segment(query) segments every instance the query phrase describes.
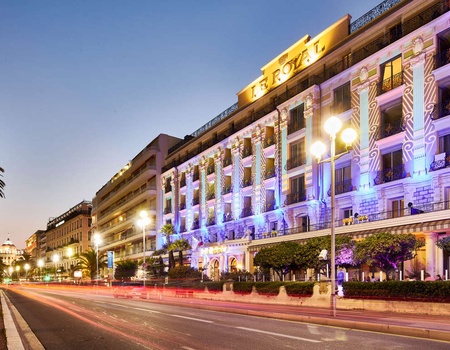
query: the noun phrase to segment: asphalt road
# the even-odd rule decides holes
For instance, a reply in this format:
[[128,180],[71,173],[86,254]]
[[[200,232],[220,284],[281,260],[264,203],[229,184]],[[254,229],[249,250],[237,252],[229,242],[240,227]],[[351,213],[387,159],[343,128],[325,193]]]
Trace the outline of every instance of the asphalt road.
[[253,349],[257,350],[272,349],[378,349],[450,349],[449,343],[331,327],[205,310],[181,306],[166,305],[138,299],[115,299],[109,295],[79,293],[75,291],[59,291],[20,287],[6,291],[7,295],[46,349],[82,350],[87,349],[173,349],[196,350],[209,349]]

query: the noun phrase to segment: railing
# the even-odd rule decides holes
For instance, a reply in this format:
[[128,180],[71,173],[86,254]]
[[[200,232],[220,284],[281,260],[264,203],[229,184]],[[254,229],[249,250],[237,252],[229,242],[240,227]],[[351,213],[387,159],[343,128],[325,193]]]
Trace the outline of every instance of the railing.
[[403,71],[393,75],[393,76],[378,83],[378,94],[380,95],[384,93],[392,90],[402,85],[403,83]]
[[378,140],[397,134],[403,131],[404,131],[403,119],[400,116],[397,120],[380,125],[380,127],[378,130]]
[[285,167],[286,170],[289,170],[303,165],[306,164],[306,156],[304,155],[300,156],[293,157],[287,160]]
[[232,190],[232,189],[231,185],[227,185],[223,187],[222,194],[223,195],[230,193]]
[[450,64],[450,48],[449,48],[437,53],[435,56],[435,67],[438,68],[439,68],[448,64],[449,62]]
[[333,115],[337,115],[342,113],[350,109],[351,107],[350,99],[347,100],[338,102],[331,106],[331,114]]
[[250,207],[246,207],[244,208],[243,208],[241,212],[241,216],[240,216],[241,218],[248,217],[252,215],[253,215],[252,208]]
[[253,185],[253,179],[251,178],[244,178],[242,184],[242,188],[243,188]]
[[192,201],[192,205],[194,206],[199,204],[199,197],[194,197]]
[[362,27],[366,25],[390,9],[394,6],[398,4],[404,0],[386,0],[380,4],[350,24],[350,34],[356,31]]
[[275,210],[276,205],[276,201],[274,200],[272,201],[270,201],[266,203],[265,213],[266,212],[267,212]]
[[145,186],[137,189],[134,191],[123,197],[118,201],[113,204],[99,214],[98,220],[102,219],[105,216],[118,208],[123,205],[145,192],[149,189],[149,186]]
[[264,143],[264,148],[266,148],[270,146],[275,144],[275,135],[271,135],[271,136],[265,138]]
[[276,171],[275,167],[271,167],[273,168],[267,168],[265,171],[264,177],[267,181],[267,179],[275,177],[276,173]]
[[232,164],[232,157],[230,156],[226,157],[223,160],[223,167],[225,167]]
[[199,172],[195,172],[193,175],[193,181],[195,181],[199,180]]
[[171,207],[165,207],[164,210],[164,214],[168,214],[171,213]]
[[207,168],[207,175],[211,174],[215,172],[215,166],[213,163],[211,166],[210,164]]
[[[351,179],[347,179],[339,182],[336,182],[335,187],[335,193],[336,195],[349,192],[353,190],[352,180]],[[328,196],[331,196],[331,186],[330,188],[327,193],[328,193]]]
[[436,120],[446,116],[450,115],[450,99],[445,99],[444,101],[440,101],[440,103],[438,104],[434,104],[434,106],[433,110],[430,115],[431,119]]
[[186,209],[186,203],[180,203],[179,208],[179,210],[183,210]]
[[293,193],[287,194],[286,196],[285,205],[288,205],[305,201],[306,199],[306,190],[300,190],[300,191]]
[[377,185],[384,183],[391,182],[397,180],[402,179],[406,177],[406,174],[404,169],[404,165],[398,165],[400,166],[395,166],[390,168],[386,168],[377,172],[376,176],[374,180],[374,184]]
[[242,151],[242,157],[245,158],[251,155],[252,155],[253,151],[252,146],[249,146],[245,147]]
[[433,161],[430,165],[430,171],[434,171],[445,168],[450,166],[450,152],[446,152],[445,154],[445,158],[438,160]]
[[305,127],[305,123],[303,118],[301,121],[297,121],[290,123],[288,123],[288,134],[291,134],[295,132],[304,128]]
[[223,222],[227,222],[232,221],[233,217],[232,219],[232,216],[230,212],[227,212],[227,213],[223,215]]
[[440,16],[449,10],[448,3],[446,0],[443,0],[436,3],[425,10],[418,15],[415,16],[407,21],[404,22],[402,26],[403,31],[403,35],[406,35],[410,33]]

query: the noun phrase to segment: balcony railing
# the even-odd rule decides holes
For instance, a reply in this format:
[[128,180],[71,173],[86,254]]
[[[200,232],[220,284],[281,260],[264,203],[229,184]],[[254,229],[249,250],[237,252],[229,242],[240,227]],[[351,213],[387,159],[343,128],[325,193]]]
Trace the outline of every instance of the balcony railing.
[[186,203],[180,203],[179,208],[179,210],[183,210],[186,209]]
[[264,177],[267,181],[267,179],[275,177],[276,173],[276,171],[275,167],[271,167],[273,168],[267,168],[265,171]]
[[270,201],[266,203],[266,208],[265,208],[266,210],[265,211],[267,212],[275,210],[276,205],[276,201],[274,200],[272,201]]
[[207,226],[211,226],[216,224],[215,218],[213,217],[209,217],[206,224]]
[[233,190],[232,189],[231,185],[226,185],[223,187],[222,194],[224,195],[229,193]]
[[304,128],[305,127],[305,123],[303,118],[301,121],[296,121],[288,123],[288,134],[291,134],[295,132]]
[[374,184],[377,185],[384,183],[391,182],[397,180],[402,179],[406,177],[406,174],[404,169],[404,165],[398,165],[400,166],[395,166],[391,168],[386,168],[377,172],[376,176],[374,180]]
[[199,180],[199,172],[194,172],[193,177],[193,181],[195,181]]
[[232,221],[233,217],[232,219],[232,216],[230,212],[228,212],[224,214],[223,217],[223,222],[227,222]]
[[286,195],[285,205],[288,205],[305,201],[306,199],[306,190],[300,190],[300,191],[292,193]]
[[164,214],[168,214],[171,213],[171,207],[165,207],[164,210]]
[[194,197],[192,201],[192,205],[194,206],[199,204],[199,197]]
[[225,167],[232,164],[232,157],[230,156],[226,157],[223,160],[223,167]]
[[181,179],[180,182],[180,188],[187,186],[186,185],[186,179]]
[[208,166],[207,169],[207,175],[211,174],[215,172],[215,166],[216,165],[212,164]]
[[252,215],[253,215],[252,208],[250,207],[246,207],[244,208],[243,208],[241,212],[241,216],[240,216],[241,218],[248,217]]
[[402,85],[403,83],[403,72],[399,72],[391,77],[382,81],[378,83],[378,95],[380,95],[384,93],[392,90]]
[[285,167],[286,170],[289,170],[303,165],[306,164],[306,156],[304,155],[300,156],[292,157],[291,158],[287,160]]
[[275,135],[271,135],[271,136],[265,138],[264,143],[264,148],[268,147],[275,144]]
[[251,155],[252,155],[253,151],[252,146],[248,146],[244,148],[242,152],[242,157],[245,158]]
[[[336,195],[349,192],[353,190],[352,180],[351,179],[347,179],[339,182],[336,182],[335,187],[335,193]],[[330,189],[328,191],[328,196],[331,196],[331,186]]]
[[430,171],[434,171],[445,168],[450,166],[450,152],[445,152],[445,157],[443,157],[443,159],[436,160],[431,163],[430,166]]
[[243,188],[253,185],[253,179],[251,178],[244,178],[242,184],[242,188]]
[[397,134],[403,131],[404,131],[404,127],[403,118],[400,117],[399,119],[380,125],[380,127],[378,131],[378,140]]

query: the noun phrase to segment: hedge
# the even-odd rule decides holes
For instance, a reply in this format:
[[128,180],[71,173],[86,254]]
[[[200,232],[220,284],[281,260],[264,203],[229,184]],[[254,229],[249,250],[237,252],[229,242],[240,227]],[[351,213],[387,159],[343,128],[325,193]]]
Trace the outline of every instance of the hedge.
[[365,298],[397,298],[414,299],[431,299],[430,301],[442,300],[443,301],[450,301],[450,282],[434,281],[385,281],[383,282],[343,282],[344,296],[347,298],[356,298],[360,297]]
[[254,285],[256,290],[259,294],[273,295],[278,295],[281,286],[285,286],[287,294],[291,296],[302,295],[312,295],[313,293],[314,282],[233,282],[233,288],[234,292],[240,294],[250,294]]

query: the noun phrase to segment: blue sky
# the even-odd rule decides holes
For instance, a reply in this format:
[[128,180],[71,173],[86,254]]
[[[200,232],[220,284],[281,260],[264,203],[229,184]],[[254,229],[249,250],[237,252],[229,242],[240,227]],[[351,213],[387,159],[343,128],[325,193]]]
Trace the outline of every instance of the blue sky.
[[0,241],[7,240],[8,232],[15,245],[24,249],[26,239],[38,229],[45,229],[49,218],[58,216],[84,199],[90,200],[103,185],[159,133],[165,133],[181,138],[193,132],[237,101],[236,93],[261,75],[259,69],[306,34],[316,35],[348,13],[354,21],[381,2],[358,0],[283,1],[253,0],[228,1],[180,0],[153,1],[149,0],[57,0],[53,1],[1,0],[0,6],[0,165],[4,170],[6,200],[0,200]]

